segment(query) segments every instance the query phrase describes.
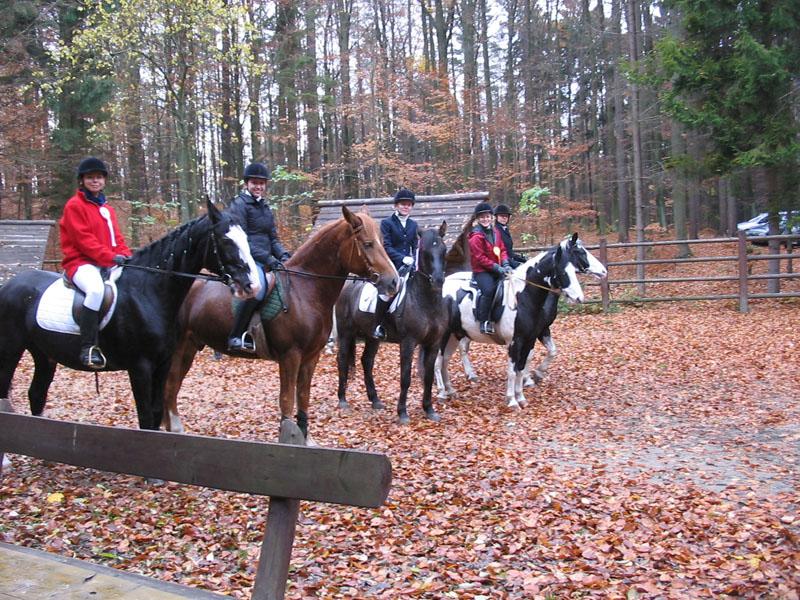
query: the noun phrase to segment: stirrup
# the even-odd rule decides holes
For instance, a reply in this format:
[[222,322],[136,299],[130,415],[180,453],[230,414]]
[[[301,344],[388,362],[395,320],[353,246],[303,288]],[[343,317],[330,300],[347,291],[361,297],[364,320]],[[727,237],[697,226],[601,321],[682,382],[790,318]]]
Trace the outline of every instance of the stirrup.
[[85,350],[81,349],[80,362],[84,366],[94,370],[100,370],[106,368],[107,361],[100,347],[96,345],[92,345]]
[[385,330],[383,326],[379,324],[375,328],[372,334],[372,338],[378,340],[383,340],[386,338],[386,334]]
[[492,322],[488,320],[482,322],[480,326],[480,332],[483,334],[494,334],[495,332],[494,326]]
[[256,349],[254,340],[251,334],[246,330],[241,337],[236,336],[229,339],[228,350],[251,353],[255,353]]

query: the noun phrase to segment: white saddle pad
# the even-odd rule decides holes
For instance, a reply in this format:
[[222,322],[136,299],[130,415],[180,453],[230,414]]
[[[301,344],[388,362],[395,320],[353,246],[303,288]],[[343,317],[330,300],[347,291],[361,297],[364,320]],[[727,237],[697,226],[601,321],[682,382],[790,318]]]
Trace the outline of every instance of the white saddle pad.
[[[72,306],[74,301],[75,291],[65,285],[63,278],[59,278],[46,289],[41,298],[37,310],[36,317],[38,326],[43,329],[55,332],[78,335],[80,330],[72,315]],[[111,307],[100,323],[100,329],[104,328],[110,320],[114,313],[117,301],[117,293],[116,280],[122,271],[115,268],[118,272],[115,277],[113,272],[107,283],[111,285],[113,292],[113,298]]]
[[[455,300],[459,290],[470,291],[476,291],[471,285],[471,281],[473,276],[472,272],[457,272],[446,277],[443,287],[442,292],[443,297],[449,297]],[[512,310],[516,310],[517,302],[517,294],[525,285],[524,275],[525,271],[517,269],[512,278],[505,277],[502,282],[504,286],[504,305]]]
[[[377,288],[371,283],[367,283],[363,286],[359,301],[358,309],[362,312],[375,313],[376,305],[378,294]],[[406,285],[409,275],[407,274],[401,278],[400,291],[397,293],[389,307],[388,312],[393,313],[397,309],[405,295],[406,291]]]

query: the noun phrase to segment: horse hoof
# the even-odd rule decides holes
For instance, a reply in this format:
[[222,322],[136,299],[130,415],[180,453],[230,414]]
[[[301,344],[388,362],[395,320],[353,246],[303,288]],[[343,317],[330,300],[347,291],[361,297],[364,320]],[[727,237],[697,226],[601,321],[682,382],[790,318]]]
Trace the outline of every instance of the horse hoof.
[[507,404],[507,408],[518,410],[520,409],[520,407],[517,401],[517,400],[512,398],[508,400]]
[[9,458],[7,456],[3,456],[2,463],[2,465],[0,465],[0,469],[6,468],[11,466],[11,462]]
[[343,400],[340,400],[338,404],[338,409],[342,411],[349,412],[350,412],[350,406],[348,402]]
[[517,399],[517,402],[519,407],[523,407],[527,406],[528,403],[526,399],[527,398],[521,397]]
[[161,479],[157,478],[155,478],[147,477],[146,479],[145,477],[145,481],[148,485],[159,486],[164,485],[165,481]]
[[372,403],[372,409],[375,410],[381,410],[385,409],[385,405],[380,401],[376,401]]
[[426,412],[426,418],[435,423],[439,423],[441,421],[441,417],[439,415],[436,411],[430,410],[432,411]]
[[535,385],[536,385],[540,384],[543,380],[544,376],[538,373],[534,373],[533,377],[533,381]]
[[470,383],[474,383],[478,382],[479,377],[475,374],[472,374],[467,378]]
[[398,421],[400,425],[407,425],[410,423],[410,419],[408,415],[406,413],[405,415],[401,415],[398,417]]
[[307,434],[305,440],[305,445],[308,447],[318,447],[319,445],[311,436],[310,434]]

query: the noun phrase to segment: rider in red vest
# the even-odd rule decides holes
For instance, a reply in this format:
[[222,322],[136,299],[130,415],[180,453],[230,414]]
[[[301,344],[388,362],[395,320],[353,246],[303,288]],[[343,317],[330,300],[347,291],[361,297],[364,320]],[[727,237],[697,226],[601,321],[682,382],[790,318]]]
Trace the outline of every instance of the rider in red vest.
[[480,291],[477,300],[476,313],[477,319],[480,323],[480,332],[484,334],[491,334],[495,332],[493,323],[490,319],[490,313],[494,295],[497,285],[504,275],[512,272],[505,246],[500,232],[493,224],[492,206],[485,202],[481,202],[475,207],[473,215],[476,219],[477,223],[469,235],[469,243],[470,255],[473,278],[476,282]]
[[60,241],[63,255],[62,266],[67,276],[85,295],[79,321],[81,344],[79,359],[81,364],[91,369],[103,369],[107,361],[98,345],[99,329],[99,315],[104,293],[104,283],[100,269],[123,263],[131,254],[119,227],[114,209],[107,202],[103,192],[109,174],[104,162],[94,156],[82,160],[77,169],[79,189],[66,203],[60,223]]

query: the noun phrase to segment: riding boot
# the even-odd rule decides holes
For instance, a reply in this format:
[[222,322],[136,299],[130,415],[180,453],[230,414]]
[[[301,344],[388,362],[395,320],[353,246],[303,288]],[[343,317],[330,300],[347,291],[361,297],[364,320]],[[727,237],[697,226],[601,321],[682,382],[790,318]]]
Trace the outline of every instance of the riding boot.
[[384,340],[386,337],[386,333],[383,324],[384,319],[392,300],[385,301],[379,296],[376,301],[374,321],[375,326],[372,335],[373,338],[379,340]]
[[99,332],[99,312],[83,306],[80,315],[79,320],[81,347],[79,360],[82,365],[95,370],[103,369],[106,365],[106,359],[101,350],[98,344]]
[[491,296],[482,294],[478,299],[478,305],[476,313],[477,319],[480,323],[480,333],[485,334],[494,334],[495,332],[494,326],[489,317],[491,310],[491,306],[493,299]]
[[234,326],[229,336],[228,343],[228,351],[234,351],[252,353],[256,351],[254,340],[247,330],[251,319],[255,310],[260,302],[258,299],[250,299],[240,303],[236,310],[235,321]]

